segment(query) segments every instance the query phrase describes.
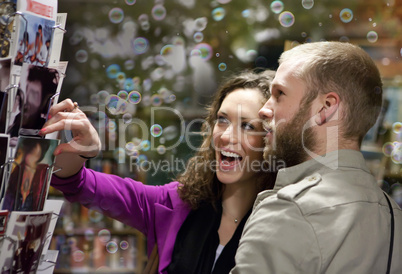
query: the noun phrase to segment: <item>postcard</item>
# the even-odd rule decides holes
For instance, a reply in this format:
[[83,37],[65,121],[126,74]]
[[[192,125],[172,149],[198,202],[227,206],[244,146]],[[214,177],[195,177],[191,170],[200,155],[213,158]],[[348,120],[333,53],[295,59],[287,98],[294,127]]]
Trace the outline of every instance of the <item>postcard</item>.
[[0,249],[0,269],[2,269],[2,273],[36,273],[40,260],[49,225],[52,217],[52,212],[19,212],[13,211],[10,215],[7,225],[5,236]]
[[18,105],[17,100],[22,104],[19,108],[14,107],[17,114],[14,114],[15,118],[15,123],[10,123],[7,132],[13,137],[20,135],[26,135],[33,136],[37,135],[39,131],[45,123],[48,113],[49,105],[59,86],[59,72],[53,68],[48,68],[31,65],[24,63],[22,67],[20,83],[15,99],[15,104]]
[[14,160],[3,200],[2,208],[11,211],[38,211],[43,210],[44,204],[47,196],[54,160],[53,152],[59,143],[59,140],[53,139],[46,139],[20,136],[18,139]]

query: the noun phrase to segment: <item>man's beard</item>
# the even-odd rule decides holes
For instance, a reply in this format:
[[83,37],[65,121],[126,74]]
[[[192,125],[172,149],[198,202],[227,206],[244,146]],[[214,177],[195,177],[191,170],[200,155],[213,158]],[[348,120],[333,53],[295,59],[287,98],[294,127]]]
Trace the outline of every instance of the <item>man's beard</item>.
[[278,127],[275,131],[273,144],[266,144],[264,151],[264,159],[268,161],[272,155],[276,157],[276,161],[281,160],[286,164],[286,167],[290,167],[302,163],[308,159],[308,155],[305,149],[312,150],[316,144],[316,138],[313,129],[310,127],[304,130],[303,128],[310,118],[309,116],[311,103],[302,107],[294,116],[292,120]]

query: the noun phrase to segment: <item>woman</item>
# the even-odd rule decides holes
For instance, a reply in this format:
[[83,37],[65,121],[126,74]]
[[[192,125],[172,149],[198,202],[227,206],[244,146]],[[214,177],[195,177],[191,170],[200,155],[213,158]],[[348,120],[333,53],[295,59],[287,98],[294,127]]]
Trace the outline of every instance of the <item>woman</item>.
[[74,136],[73,142],[62,144],[54,151],[57,156],[56,165],[63,168],[52,180],[52,185],[63,192],[67,199],[72,202],[78,201],[86,207],[97,208],[103,213],[136,228],[148,237],[148,257],[156,243],[159,256],[158,273],[228,273],[234,265],[234,257],[244,225],[249,215],[257,193],[263,189],[272,188],[274,183],[273,175],[263,171],[263,138],[264,134],[258,111],[269,97],[269,85],[273,77],[273,72],[267,71],[260,74],[246,72],[228,79],[219,89],[213,102],[209,109],[209,114],[203,125],[204,139],[200,148],[194,157],[190,159],[186,172],[178,177],[177,181],[160,186],[145,185],[128,178],[123,179],[117,176],[99,173],[83,167],[84,160],[79,155],[86,158],[95,156],[100,148],[98,135],[84,114],[69,100],[64,101],[51,108],[50,113],[51,117],[42,130],[41,135],[64,129],[66,125],[71,128]]
[[2,208],[11,211],[39,211],[43,209],[44,201],[44,187],[46,183],[47,171],[50,165],[41,162],[45,156],[50,144],[47,140],[25,137],[20,138],[7,188]]

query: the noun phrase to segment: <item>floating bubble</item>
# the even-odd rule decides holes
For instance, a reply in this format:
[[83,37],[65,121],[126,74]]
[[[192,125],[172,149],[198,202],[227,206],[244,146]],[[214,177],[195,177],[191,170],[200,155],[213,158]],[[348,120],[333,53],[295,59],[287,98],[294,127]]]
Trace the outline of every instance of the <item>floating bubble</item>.
[[295,19],[294,15],[290,12],[288,11],[284,11],[286,12],[282,12],[279,16],[279,20],[280,24],[284,27],[290,27],[294,24],[295,20]]
[[195,31],[202,31],[206,28],[208,21],[206,17],[199,17],[201,18],[197,18],[194,22],[194,27]]
[[85,237],[86,240],[88,241],[92,241],[94,239],[94,235],[95,235],[93,230],[91,229],[86,229],[84,233]]
[[392,142],[388,142],[383,145],[382,150],[385,156],[386,156],[390,157],[392,152],[394,149],[394,144]]
[[123,250],[127,250],[129,248],[129,244],[128,241],[124,240],[123,239],[120,243],[120,248]]
[[116,78],[118,73],[121,72],[120,66],[116,64],[111,64],[113,65],[109,65],[106,70],[107,77],[111,79],[115,79]]
[[115,132],[117,128],[117,125],[115,121],[111,120],[110,120],[108,124],[108,131],[111,132]]
[[148,49],[149,45],[149,43],[147,39],[143,37],[137,37],[133,42],[133,49],[135,54],[141,54],[145,53]]
[[155,137],[160,137],[162,135],[163,131],[162,126],[158,124],[155,124],[151,126],[150,131],[152,136]]
[[76,52],[75,57],[77,61],[77,62],[82,63],[83,63],[87,62],[88,58],[88,54],[86,50],[82,49],[81,49]]
[[109,230],[107,229],[101,229],[98,233],[99,240],[104,243],[107,243],[111,238],[111,234]]
[[201,57],[202,53],[201,54],[201,50],[197,49],[193,49],[192,51],[191,49],[190,56],[192,56]]
[[124,88],[125,90],[130,91],[134,89],[135,87],[135,86],[134,82],[132,78],[127,78],[126,80],[125,78],[124,84]]
[[104,104],[108,103],[105,101],[108,99],[109,95],[110,95],[108,91],[104,90],[102,90],[97,93],[98,97],[98,100],[100,104]]
[[302,0],[302,4],[303,8],[307,9],[311,9],[314,5],[314,0]]
[[122,115],[123,122],[124,124],[128,124],[131,123],[132,119],[132,114],[130,113],[126,113]]
[[152,94],[151,100],[151,104],[154,106],[160,106],[162,103],[162,99],[160,95],[154,94],[153,96]]
[[96,223],[100,222],[103,218],[103,214],[100,213],[92,209],[89,209],[88,212],[88,216],[90,221],[94,223]]
[[341,10],[340,15],[339,15],[342,22],[347,23],[351,22],[353,18],[353,12],[352,10],[348,8],[345,8]]
[[127,60],[124,62],[124,66],[126,70],[130,70],[134,69],[135,65],[135,64],[134,60]]
[[110,22],[117,24],[122,22],[124,18],[124,12],[121,8],[115,7],[110,10],[108,15],[109,17]]
[[118,97],[124,100],[127,100],[128,98],[128,92],[125,90],[120,90],[117,94]]
[[177,127],[172,125],[173,126],[168,126],[164,128],[163,133],[163,137],[167,140],[169,141],[172,140],[178,136],[178,133],[179,131]]
[[402,127],[402,123],[400,122],[395,122],[392,126],[392,128],[393,132],[397,134],[401,133]]
[[396,164],[402,164],[402,144],[398,142],[394,142],[396,143],[392,152],[390,156],[392,161]]
[[119,83],[123,83],[126,79],[126,74],[123,72],[118,72],[116,75],[116,79]]
[[162,5],[155,5],[152,9],[151,14],[152,12],[152,16],[155,20],[159,21],[163,20],[166,16],[166,8]]
[[212,18],[216,21],[221,21],[225,16],[226,12],[224,8],[220,7],[216,8],[212,11]]
[[80,250],[77,250],[73,252],[72,257],[75,262],[81,262],[85,260],[85,254],[84,252]]
[[194,48],[194,49],[199,50],[201,54],[200,57],[205,60],[207,60],[211,59],[212,55],[213,55],[212,48],[209,44],[205,43],[198,43]]
[[227,67],[226,63],[221,63],[218,65],[218,69],[221,71],[225,71],[227,68]]
[[284,5],[282,1],[273,1],[270,6],[271,9],[273,13],[278,14],[282,12],[284,8]]
[[124,148],[120,147],[116,148],[113,152],[113,155],[116,160],[120,163],[124,163],[125,161],[126,153]]
[[113,254],[117,252],[118,250],[118,245],[117,243],[113,241],[109,241],[106,245],[106,248],[107,252]]
[[367,36],[366,36],[368,41],[371,43],[373,43],[377,42],[378,38],[378,36],[377,32],[373,31],[369,31],[367,34]]
[[203,41],[204,37],[204,36],[202,32],[195,32],[193,36],[194,41],[197,43],[199,43]]
[[125,0],[125,3],[128,5],[134,5],[136,2],[136,0]]
[[159,145],[157,148],[157,153],[161,155],[165,154],[166,152],[166,147],[163,145]]
[[148,159],[149,158],[145,155],[143,154],[138,156],[138,161],[140,164],[146,162]]
[[243,18],[247,18],[250,17],[251,13],[252,12],[248,9],[246,9],[242,11],[242,16]]
[[149,140],[143,140],[140,144],[141,150],[146,151],[148,151],[150,149],[151,145]]
[[130,92],[128,97],[128,101],[133,104],[138,104],[141,100],[141,94],[137,91],[133,91],[131,92]]
[[174,50],[174,45],[170,44],[166,45],[161,48],[160,55],[164,57],[167,57],[173,54]]
[[[112,94],[114,95],[110,95],[106,100],[106,107],[109,111],[110,113],[114,115],[117,114],[122,111],[125,106],[123,105],[125,101],[126,100],[122,100],[119,96]],[[110,124],[109,126],[109,131],[110,129]]]

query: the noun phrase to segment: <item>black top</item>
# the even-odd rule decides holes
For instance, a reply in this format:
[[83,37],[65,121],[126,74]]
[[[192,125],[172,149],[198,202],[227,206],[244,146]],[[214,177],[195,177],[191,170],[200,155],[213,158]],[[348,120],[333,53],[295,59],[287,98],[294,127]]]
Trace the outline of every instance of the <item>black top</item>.
[[211,204],[203,206],[196,210],[191,211],[181,227],[177,235],[172,256],[172,260],[167,269],[168,273],[175,274],[207,273],[220,274],[229,273],[235,264],[234,258],[245,223],[251,213],[251,209],[241,221],[232,237],[225,247],[217,260],[212,272],[212,268],[215,260],[216,252],[219,242],[219,238],[218,231],[220,224],[222,213],[222,209],[221,200],[213,207]]

